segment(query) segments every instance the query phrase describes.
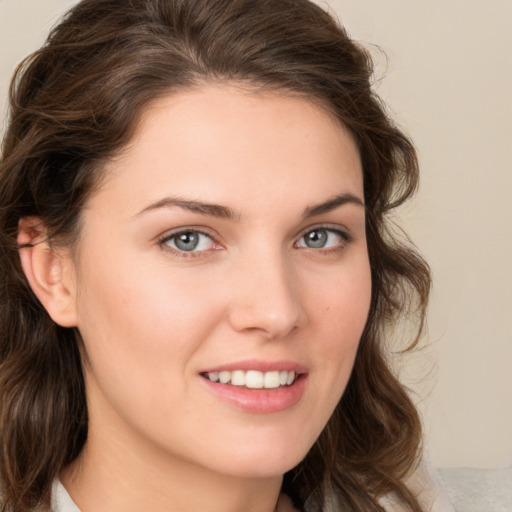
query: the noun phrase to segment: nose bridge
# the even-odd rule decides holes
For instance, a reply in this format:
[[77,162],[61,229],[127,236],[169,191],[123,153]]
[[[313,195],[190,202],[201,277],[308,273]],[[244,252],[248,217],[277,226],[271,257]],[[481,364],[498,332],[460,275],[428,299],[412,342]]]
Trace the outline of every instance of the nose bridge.
[[235,284],[236,292],[233,296],[230,313],[230,321],[234,328],[239,331],[249,330],[262,332],[269,339],[279,338],[285,336],[295,328],[303,324],[305,319],[305,314],[300,299],[298,285],[294,278],[293,266],[284,253],[277,247],[271,248],[267,247],[253,252],[250,257],[242,258],[238,270]]

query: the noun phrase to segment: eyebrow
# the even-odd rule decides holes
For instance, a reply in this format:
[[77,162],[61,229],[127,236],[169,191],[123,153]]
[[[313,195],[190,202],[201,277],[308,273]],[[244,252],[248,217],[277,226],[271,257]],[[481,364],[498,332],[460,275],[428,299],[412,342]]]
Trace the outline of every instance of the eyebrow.
[[[233,221],[238,221],[241,217],[240,213],[229,207],[221,205],[174,197],[166,197],[146,207],[134,216],[138,217],[143,214],[157,209],[177,207],[199,214]],[[307,207],[302,216],[303,219],[308,219],[312,217],[326,213],[346,204],[353,204],[358,206],[365,207],[363,200],[353,194],[347,193],[342,193],[331,198],[324,202]]]
[[137,217],[147,212],[162,208],[178,207],[197,213],[208,216],[235,221],[239,219],[240,215],[232,209],[226,206],[172,197],[166,197],[150,205],[139,212],[135,217]]
[[326,201],[319,204],[307,207],[303,215],[303,218],[306,219],[322,214],[327,213],[337,208],[346,204],[353,204],[365,208],[364,201],[358,197],[350,193],[342,193]]

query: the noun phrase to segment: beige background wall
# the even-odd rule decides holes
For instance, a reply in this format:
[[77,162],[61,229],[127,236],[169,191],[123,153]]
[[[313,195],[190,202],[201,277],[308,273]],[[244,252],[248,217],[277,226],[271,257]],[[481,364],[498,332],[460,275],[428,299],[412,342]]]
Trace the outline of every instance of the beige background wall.
[[[386,99],[399,122],[415,140],[421,160],[423,175],[421,191],[414,203],[402,211],[402,221],[431,264],[436,279],[429,319],[429,348],[409,359],[404,376],[416,392],[424,418],[430,455],[435,465],[492,467],[512,463],[512,142],[512,2],[508,0],[328,0],[355,39],[378,44],[388,55],[387,61],[377,49],[373,50],[378,60],[379,92]],[[49,27],[72,1],[58,0],[0,0],[0,113],[3,126],[8,81],[16,63],[40,44]]]

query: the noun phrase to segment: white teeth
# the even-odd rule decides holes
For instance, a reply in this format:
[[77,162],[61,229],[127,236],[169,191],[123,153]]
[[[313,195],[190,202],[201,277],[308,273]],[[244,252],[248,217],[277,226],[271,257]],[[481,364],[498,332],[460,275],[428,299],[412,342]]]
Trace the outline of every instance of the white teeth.
[[246,372],[246,379],[245,386],[252,389],[259,389],[263,388],[264,381],[263,372],[251,370]]
[[211,381],[216,382],[219,380],[219,372],[210,372],[208,375],[208,377]]
[[231,372],[231,384],[235,385],[236,386],[245,386],[246,384],[246,379],[245,372],[238,370],[239,371],[235,371]]
[[244,386],[251,389],[274,389],[283,386],[289,386],[295,381],[296,375],[294,371],[278,371],[262,372],[254,370],[245,371],[241,370],[230,371],[210,372],[206,374],[209,380],[213,382],[219,382],[222,384],[226,384],[230,383],[235,386]]
[[222,371],[220,372],[219,373],[219,379],[222,384],[225,384],[230,382],[231,378],[231,372],[226,371]]
[[272,371],[274,372],[268,372],[264,374],[264,387],[267,388],[275,388],[279,387],[280,383],[280,372],[276,371]]

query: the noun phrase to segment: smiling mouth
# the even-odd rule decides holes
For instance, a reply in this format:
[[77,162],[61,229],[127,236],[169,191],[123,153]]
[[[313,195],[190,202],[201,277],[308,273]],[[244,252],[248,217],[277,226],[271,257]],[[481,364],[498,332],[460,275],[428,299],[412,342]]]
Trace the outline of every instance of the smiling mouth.
[[211,382],[234,386],[245,387],[249,389],[276,389],[291,386],[301,376],[293,371],[285,371],[287,370],[263,372],[255,370],[235,370],[230,371],[208,372],[200,374]]

